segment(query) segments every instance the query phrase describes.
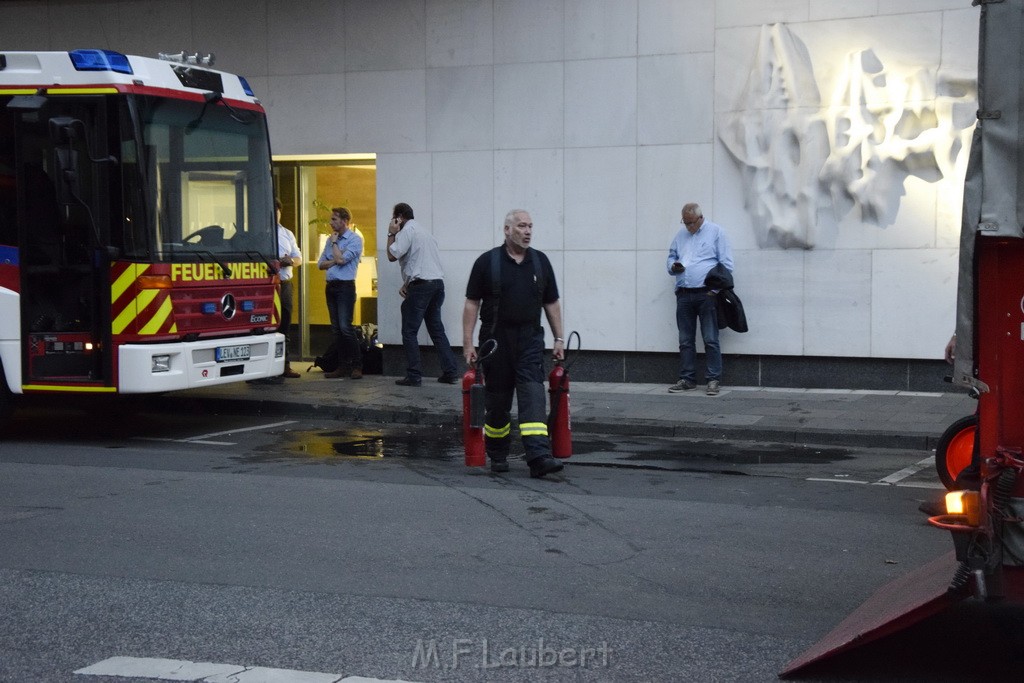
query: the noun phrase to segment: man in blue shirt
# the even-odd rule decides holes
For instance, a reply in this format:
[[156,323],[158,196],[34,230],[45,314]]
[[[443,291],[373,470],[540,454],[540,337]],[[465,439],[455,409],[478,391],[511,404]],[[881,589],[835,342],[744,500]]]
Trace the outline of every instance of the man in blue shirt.
[[676,319],[679,336],[680,361],[679,380],[668,389],[672,393],[693,390],[696,386],[695,366],[696,362],[695,329],[698,319],[705,349],[706,365],[707,394],[713,396],[719,393],[721,376],[723,368],[714,294],[705,284],[705,279],[712,268],[720,263],[732,273],[733,259],[726,235],[720,226],[705,219],[698,203],[687,203],[682,210],[682,226],[670,246],[667,262],[668,273],[675,278]]
[[332,331],[336,336],[340,363],[336,370],[325,374],[325,378],[338,378],[348,375],[353,379],[361,379],[363,375],[361,353],[356,333],[352,326],[356,294],[355,279],[363,248],[363,240],[355,231],[350,229],[351,215],[348,208],[333,208],[330,220],[332,232],[318,261],[318,269],[326,271],[326,300]]

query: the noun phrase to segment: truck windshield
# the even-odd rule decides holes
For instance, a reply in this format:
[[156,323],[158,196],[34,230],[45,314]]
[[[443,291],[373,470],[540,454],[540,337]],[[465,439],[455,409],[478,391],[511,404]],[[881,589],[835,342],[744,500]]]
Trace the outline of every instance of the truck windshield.
[[135,243],[148,243],[148,257],[156,262],[266,260],[276,258],[276,226],[273,215],[271,170],[265,118],[262,113],[228,106],[221,102],[197,102],[142,96],[136,99],[142,139],[142,148],[136,155],[134,144],[126,141],[121,152],[128,168],[134,166],[142,175],[144,202],[147,206],[147,239]]

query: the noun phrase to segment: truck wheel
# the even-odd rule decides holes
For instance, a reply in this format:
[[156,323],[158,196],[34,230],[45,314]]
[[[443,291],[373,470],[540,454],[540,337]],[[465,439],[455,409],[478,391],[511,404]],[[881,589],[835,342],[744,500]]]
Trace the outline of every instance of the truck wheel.
[[956,488],[955,481],[960,472],[971,463],[974,449],[975,435],[978,424],[978,415],[971,415],[959,419],[947,428],[940,438],[936,448],[935,459],[937,474],[948,491]]

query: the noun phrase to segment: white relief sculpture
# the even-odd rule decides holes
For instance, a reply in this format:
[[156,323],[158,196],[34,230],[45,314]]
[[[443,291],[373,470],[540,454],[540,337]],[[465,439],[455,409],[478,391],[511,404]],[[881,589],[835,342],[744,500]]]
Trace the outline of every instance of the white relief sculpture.
[[818,211],[822,201],[818,174],[829,152],[826,126],[820,115],[820,95],[806,47],[785,25],[775,24],[761,29],[757,55],[736,111],[729,114],[721,126],[719,134],[729,152],[742,164],[745,204],[754,221],[757,240],[760,247],[772,246],[813,248]]
[[844,72],[827,107],[823,108],[807,48],[786,26],[778,24],[762,27],[754,64],[736,110],[721,122],[719,135],[728,150],[742,165],[746,208],[752,217],[759,246],[813,249],[820,222],[819,209],[832,208],[832,223],[857,210],[860,221],[884,227],[894,223],[907,178],[912,175],[932,183],[952,174],[973,122],[975,88],[970,77],[948,77],[937,81],[934,69],[923,69],[905,78],[888,72],[871,48],[849,54]]
[[[868,49],[850,55],[844,75],[832,100],[836,114],[830,122],[832,150],[821,172],[821,180],[830,193],[837,219],[857,208],[862,221],[885,227],[894,222],[904,191],[905,180],[912,175],[928,182],[935,182],[953,172],[956,158],[962,146],[960,134],[970,122],[958,121],[940,109],[934,70],[923,69],[908,77],[902,78],[889,73],[872,50]],[[966,100],[972,94],[959,98]]]

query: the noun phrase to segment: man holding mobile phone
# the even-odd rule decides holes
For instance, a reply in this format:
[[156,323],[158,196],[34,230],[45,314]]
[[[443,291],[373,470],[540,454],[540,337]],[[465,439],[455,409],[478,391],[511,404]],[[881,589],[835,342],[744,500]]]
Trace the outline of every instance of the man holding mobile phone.
[[399,261],[404,283],[398,292],[403,299],[401,306],[403,346],[407,357],[407,369],[405,377],[395,381],[400,386],[420,387],[422,382],[422,367],[418,336],[419,327],[425,322],[428,333],[437,351],[442,370],[438,382],[455,385],[459,378],[456,360],[444,328],[441,311],[445,298],[442,264],[437,244],[433,236],[415,220],[412,207],[406,203],[397,203],[393,209],[393,217],[388,226],[387,257],[390,262]]
[[675,278],[676,318],[679,337],[680,365],[678,381],[667,390],[672,393],[696,389],[696,359],[695,328],[699,320],[702,338],[705,347],[707,395],[714,396],[720,392],[720,383],[723,367],[714,294],[704,283],[710,270],[720,263],[732,273],[733,260],[730,246],[722,227],[705,219],[699,204],[689,203],[682,208],[682,225],[670,246],[667,263],[668,274]]

